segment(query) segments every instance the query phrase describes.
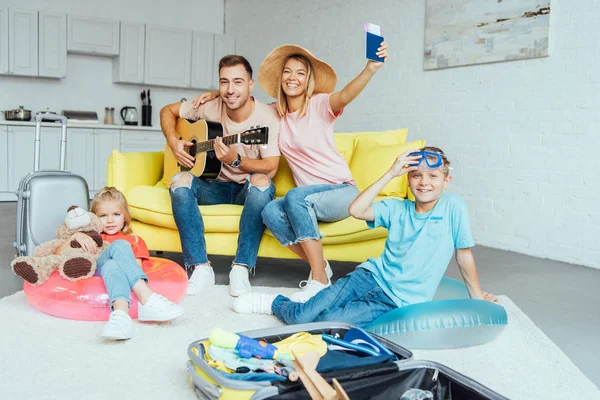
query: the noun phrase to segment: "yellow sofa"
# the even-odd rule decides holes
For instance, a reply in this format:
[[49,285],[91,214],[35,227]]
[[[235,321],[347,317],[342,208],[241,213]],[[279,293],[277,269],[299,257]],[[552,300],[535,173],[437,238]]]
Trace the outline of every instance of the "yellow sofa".
[[[149,249],[159,251],[182,252],[179,237],[172,213],[168,187],[163,178],[163,152],[124,153],[114,150],[108,162],[107,175],[107,184],[121,190],[127,197],[133,222],[133,230],[147,242]],[[391,165],[396,156],[409,149],[424,146],[424,141],[406,143],[407,129],[389,131],[350,133],[339,133],[335,135],[336,146],[348,163],[359,188],[363,189],[382,175]],[[320,231],[324,235],[323,242],[325,257],[332,260],[363,262],[366,258],[379,256],[383,249],[387,232],[384,228],[369,229],[364,222],[350,217],[334,223],[319,223]],[[204,221],[208,254],[235,255],[237,244],[239,220],[243,207],[235,205],[200,206]],[[297,258],[295,254],[283,246],[266,230],[262,239],[258,255],[262,257]],[[282,156],[275,180],[277,198],[283,195],[294,186],[291,172],[285,160]],[[412,197],[404,176],[389,183],[380,194],[380,198],[393,197],[401,198]]]

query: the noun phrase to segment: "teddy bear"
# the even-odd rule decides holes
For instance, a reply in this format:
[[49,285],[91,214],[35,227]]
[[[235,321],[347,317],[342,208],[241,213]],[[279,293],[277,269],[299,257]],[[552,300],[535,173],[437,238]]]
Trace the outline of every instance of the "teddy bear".
[[[45,283],[53,272],[58,268],[60,275],[66,279],[73,281],[84,279],[93,276],[96,270],[96,262],[98,258],[109,243],[104,241],[100,235],[102,231],[102,223],[96,215],[76,206],[71,206],[67,211],[67,215],[64,221],[58,228],[56,233],[57,239],[45,242],[36,247],[33,256],[17,257],[12,261],[11,266],[14,273],[35,286]],[[98,252],[94,254],[84,250],[78,242],[69,238],[76,232],[81,232],[91,237],[98,246]],[[60,255],[55,255],[56,249],[67,240],[71,240],[69,244],[64,246]]]

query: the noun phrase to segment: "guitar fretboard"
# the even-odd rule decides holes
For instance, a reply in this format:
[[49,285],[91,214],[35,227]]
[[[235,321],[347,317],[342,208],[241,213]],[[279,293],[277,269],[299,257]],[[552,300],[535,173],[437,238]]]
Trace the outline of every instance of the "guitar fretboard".
[[[261,131],[265,128],[259,128],[261,129],[246,131],[239,134],[227,136],[222,137],[223,143],[228,146],[232,144],[238,143],[249,144],[255,144],[255,143],[254,138],[251,142],[247,140],[242,140],[242,138],[250,135],[254,135]],[[190,148],[189,154],[195,156],[195,154],[203,152],[213,151],[214,147],[215,139],[210,139],[210,140],[197,143]],[[263,139],[259,139],[256,144],[264,144],[266,141]]]
[[[205,152],[214,150],[215,138],[207,141],[201,142],[196,144],[196,153]],[[237,143],[240,136],[244,135],[242,134],[228,136],[222,137],[224,145],[229,145]]]

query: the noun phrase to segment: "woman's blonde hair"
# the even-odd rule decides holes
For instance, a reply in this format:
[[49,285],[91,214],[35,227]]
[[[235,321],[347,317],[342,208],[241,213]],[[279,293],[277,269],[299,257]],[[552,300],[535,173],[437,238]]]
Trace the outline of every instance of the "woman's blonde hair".
[[126,199],[122,192],[114,187],[104,187],[94,196],[89,210],[96,215],[97,208],[99,204],[104,203],[114,202],[118,203],[124,216],[124,225],[121,231],[123,234],[136,236],[133,233],[131,226],[131,217]]
[[314,92],[315,86],[315,81],[312,67],[309,60],[302,55],[295,54],[288,57],[283,65],[284,65],[279,77],[279,89],[277,99],[277,110],[280,117],[283,117],[288,111],[287,98],[282,87],[281,80],[285,66],[290,59],[296,60],[302,63],[307,69],[307,87],[303,103],[299,113],[299,117],[303,117],[307,112],[309,101]]

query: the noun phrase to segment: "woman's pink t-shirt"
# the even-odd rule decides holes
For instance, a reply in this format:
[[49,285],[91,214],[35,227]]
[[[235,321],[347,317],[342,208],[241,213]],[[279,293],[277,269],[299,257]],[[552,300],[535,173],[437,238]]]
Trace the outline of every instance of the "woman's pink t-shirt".
[[299,112],[287,113],[280,121],[279,148],[291,169],[297,187],[318,184],[334,184],[349,183],[355,185],[349,167],[335,146],[334,137],[334,120],[343,113],[334,114],[329,101],[330,94],[317,94],[310,98],[307,112],[304,117],[298,117]]

